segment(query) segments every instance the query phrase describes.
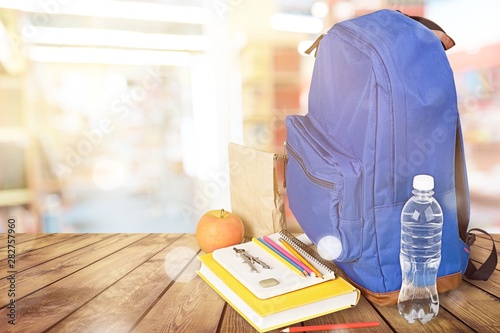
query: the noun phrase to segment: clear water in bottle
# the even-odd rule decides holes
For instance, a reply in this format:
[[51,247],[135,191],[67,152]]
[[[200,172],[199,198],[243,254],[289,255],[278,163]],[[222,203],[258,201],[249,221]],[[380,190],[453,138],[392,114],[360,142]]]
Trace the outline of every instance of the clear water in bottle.
[[418,320],[425,324],[437,316],[439,309],[439,300],[436,283],[437,273],[441,259],[441,241],[443,218],[442,209],[433,196],[434,181],[432,177],[427,175],[419,175],[414,178],[413,185],[413,195],[404,206],[401,216],[401,240],[400,261],[402,273],[402,284],[398,300],[398,311],[410,324]]

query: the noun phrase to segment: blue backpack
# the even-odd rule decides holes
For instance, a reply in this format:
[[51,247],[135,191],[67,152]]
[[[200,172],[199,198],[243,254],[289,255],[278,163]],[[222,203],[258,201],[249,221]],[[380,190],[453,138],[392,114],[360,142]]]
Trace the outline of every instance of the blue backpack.
[[409,17],[397,11],[382,10],[336,24],[315,44],[317,52],[309,95],[309,110],[305,116],[293,115],[287,117],[287,152],[286,185],[290,209],[306,234],[318,247],[337,251],[332,257],[348,278],[354,284],[372,301],[383,305],[396,304],[401,282],[401,273],[399,260],[400,240],[400,216],[404,204],[412,194],[412,180],[416,174],[429,174],[435,178],[435,197],[443,208],[442,257],[438,275],[438,292],[444,292],[458,287],[469,263],[468,227],[469,223],[469,200],[466,168],[453,74],[444,50],[453,45],[453,41],[436,25],[428,20]]

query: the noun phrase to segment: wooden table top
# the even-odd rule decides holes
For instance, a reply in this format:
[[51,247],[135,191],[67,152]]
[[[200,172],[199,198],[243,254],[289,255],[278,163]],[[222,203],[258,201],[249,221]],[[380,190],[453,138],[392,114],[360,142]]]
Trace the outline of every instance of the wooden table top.
[[[196,258],[200,253],[194,235],[164,234],[15,234],[15,263],[8,260],[8,234],[0,234],[0,332],[195,332],[255,332],[251,326],[195,273],[201,264]],[[497,269],[488,282],[464,280],[460,287],[453,291],[440,295],[441,308],[438,317],[425,325],[418,323],[411,325],[399,316],[396,306],[382,307],[371,303],[362,297],[356,307],[307,321],[306,325],[368,321],[380,321],[380,326],[376,328],[351,330],[361,332],[500,332],[500,274]],[[473,260],[480,263],[487,257],[492,244],[480,235],[470,254]],[[15,314],[15,325],[9,324],[9,314]],[[499,250],[500,235],[494,235]],[[9,272],[14,270],[16,274],[12,276]]]

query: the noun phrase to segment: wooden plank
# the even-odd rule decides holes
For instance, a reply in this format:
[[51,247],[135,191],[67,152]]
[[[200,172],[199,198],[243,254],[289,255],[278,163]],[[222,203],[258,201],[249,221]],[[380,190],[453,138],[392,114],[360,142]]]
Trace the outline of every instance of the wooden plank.
[[[34,266],[42,264],[60,256],[70,253],[93,243],[101,241],[112,236],[109,234],[97,234],[86,237],[77,237],[73,234],[60,234],[54,238],[60,242],[54,242],[51,246],[47,246],[16,256],[16,265],[15,269],[19,273]],[[6,275],[8,263],[7,261],[0,261],[0,276],[5,277]],[[50,242],[51,238],[43,238],[43,240]],[[42,243],[46,245],[46,241]]]
[[463,283],[469,283],[474,286],[483,290],[497,297],[498,298],[500,298],[500,273],[496,270],[490,277],[487,281],[475,280],[470,280],[464,277],[464,279]]
[[[303,322],[304,325],[319,325],[335,323],[360,322],[363,321],[376,321],[381,323],[379,327],[370,328],[370,332],[393,332],[392,330],[385,321],[367,300],[363,297],[361,297],[357,305],[350,309],[346,309]],[[228,305],[221,322],[221,332],[253,332],[255,331],[251,325],[230,306]],[[279,332],[279,329],[271,331],[272,332]],[[296,324],[292,326],[301,326],[301,324]]]
[[[476,237],[476,241],[474,243],[471,247],[472,250],[477,247],[480,247],[488,250],[491,251],[493,245],[491,240],[488,236],[488,238],[482,237]],[[499,247],[499,242],[497,241],[495,241],[495,245],[498,253],[500,251]]]
[[387,306],[381,306],[373,304],[377,310],[385,319],[388,325],[393,328],[397,332],[408,332],[417,333],[426,332],[430,333],[439,332],[474,332],[471,328],[467,326],[448,311],[442,307],[441,307],[437,317],[423,326],[419,321],[412,324],[409,323],[399,314],[397,305]]
[[363,296],[355,307],[330,314],[304,322],[304,325],[322,325],[336,323],[349,323],[370,321],[379,322],[380,326],[367,329],[370,332],[393,332],[391,328],[375,309],[369,301],[368,302]]
[[499,332],[500,330],[500,303],[498,298],[487,293],[479,289],[468,283],[462,283],[460,287],[453,291],[440,295],[440,304],[455,316],[459,318],[466,324],[478,332]]
[[[35,234],[21,233],[17,233],[13,235],[15,235],[16,243],[18,245],[27,242],[42,238],[47,237],[52,234],[40,234],[42,233]],[[0,237],[0,250],[7,248],[7,242],[8,234],[6,233],[2,233]]]
[[[320,325],[336,323],[342,323],[370,321],[376,321],[380,323],[380,327],[374,327],[369,329],[370,332],[394,332],[386,322],[383,317],[379,315],[369,302],[362,296],[357,306],[350,309],[347,309],[323,316],[303,322],[303,325],[307,326],[312,325]],[[225,332],[229,333],[234,332],[255,332],[255,329],[228,304],[226,310],[222,319],[220,332]],[[278,333],[280,329],[269,331],[273,333]],[[292,326],[302,326],[302,324],[296,324]]]
[[[52,251],[60,257],[53,260],[37,265],[35,260],[31,263],[35,268],[24,270],[16,275],[16,283],[18,287],[16,291],[16,297],[18,300],[40,289],[49,284],[57,281],[102,258],[127,246],[142,237],[129,237],[117,235],[110,238],[108,234],[97,234],[84,237],[90,246],[83,246],[84,244],[79,244],[80,249],[71,253],[65,255],[61,255],[57,248],[49,249],[44,249],[49,255]],[[8,285],[1,284],[0,287],[0,295],[7,294]],[[0,308],[6,306],[7,299],[0,299]],[[33,259],[46,257],[42,254]],[[106,242],[99,242],[105,238]]]
[[[168,236],[161,234],[154,234],[152,235],[140,235],[141,239],[122,249],[58,281],[53,283],[38,291],[21,299],[16,302],[17,319],[16,330],[28,333],[44,331],[65,318],[105,290],[160,251],[165,248]],[[6,318],[7,308],[2,308],[0,312],[0,317]],[[131,233],[130,237],[138,237]]]
[[[196,270],[200,267],[200,262],[195,258],[196,254],[199,249],[192,234],[187,237],[188,242],[182,247],[172,249],[171,260],[178,261],[178,263],[170,264],[172,272],[171,275],[179,274],[174,283],[161,297],[158,301],[146,314],[132,331],[136,332],[215,332],[225,303],[223,299],[214,291],[196,274]],[[182,267],[188,265],[185,271],[182,271]],[[179,259],[175,260],[176,255]]]
[[[70,241],[64,242],[65,248],[60,248],[59,243],[37,249],[38,255],[25,256],[31,260],[31,266],[16,276],[17,295],[16,312],[18,316],[16,326],[10,327],[12,332],[63,332],[70,331],[95,332],[159,331],[172,332],[256,332],[251,326],[214,291],[194,273],[200,264],[194,257],[198,249],[193,235],[186,235],[173,242],[177,235],[116,235],[98,243],[90,237],[88,246],[71,251]],[[373,305],[362,297],[357,307],[307,321],[304,325],[311,325],[335,322],[380,321],[381,327],[369,331],[388,332],[395,331],[429,332],[442,331],[465,332],[491,332],[500,331],[500,304],[498,295],[500,291],[500,275],[496,271],[488,281],[464,281],[458,289],[441,295],[441,308],[438,317],[425,325],[419,323],[409,324],[399,316],[396,306],[381,307]],[[0,283],[0,316],[3,320],[0,331],[4,332],[7,311],[5,300],[7,292],[4,283]],[[473,248],[472,260],[481,260],[481,256],[490,253],[481,240]],[[56,257],[38,265],[36,259],[48,258],[50,254]]]
[[[500,234],[490,234],[497,244],[499,244],[500,242]],[[477,237],[478,238],[482,238],[490,240],[490,239],[487,235],[477,232],[479,233],[475,233]],[[498,248],[498,245],[497,246]]]
[[[23,239],[27,238],[29,239],[33,239],[37,237],[37,235],[44,235],[42,234],[30,234],[20,233],[22,234],[15,233],[14,235],[19,241],[19,243],[21,243]],[[0,248],[4,248],[5,247],[4,240],[7,240],[8,234],[6,231],[0,233]]]
[[15,234],[17,242],[20,243],[30,241],[35,240],[33,239],[38,239],[49,236],[51,234],[37,233],[17,233]]
[[[44,237],[37,237],[31,240],[19,243],[16,237],[16,241],[15,246],[16,255],[17,259],[20,259],[21,255],[31,251],[55,244],[60,242],[67,241],[72,238],[81,237],[84,234],[49,234]],[[6,260],[6,258],[0,260]]]
[[[243,332],[256,332],[256,330],[235,310],[227,303],[222,319],[221,324],[220,333]],[[279,332],[279,328],[278,330],[273,330],[269,332],[274,333]]]
[[128,332],[140,319],[145,311],[152,306],[164,291],[169,288],[175,277],[166,273],[165,264],[165,259],[172,250],[179,247],[186,247],[187,238],[180,235],[169,235],[165,241],[166,248],[118,281],[100,294],[56,325],[50,332],[71,332],[83,330],[90,332]]
[[[361,297],[357,306],[350,309],[343,310],[303,322],[303,325],[319,325],[335,323],[360,322],[363,321],[376,321],[381,323],[379,327],[370,328],[370,332],[393,332],[391,328],[386,324],[384,320],[364,297]],[[221,323],[221,332],[254,332],[253,327],[231,307],[228,305]],[[272,332],[279,332],[279,329],[271,331]],[[301,326],[301,324],[296,324],[292,326]]]
[[26,252],[36,250],[48,246],[54,245],[60,242],[67,241],[70,239],[75,240],[75,238],[83,236],[85,234],[65,234],[51,233],[44,236],[40,238],[41,234],[33,240],[28,242],[24,242],[20,244],[21,246],[16,249],[17,254],[22,254]]

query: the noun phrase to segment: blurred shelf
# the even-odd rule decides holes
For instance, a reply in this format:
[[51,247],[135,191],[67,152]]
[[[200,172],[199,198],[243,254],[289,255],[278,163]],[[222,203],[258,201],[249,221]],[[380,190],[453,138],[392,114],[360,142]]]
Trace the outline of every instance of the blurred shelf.
[[12,189],[10,190],[0,190],[0,206],[11,206],[22,205],[30,203],[33,197],[32,192],[28,189]]
[[245,49],[241,52],[242,62],[242,91],[244,131],[244,143],[255,148],[278,153],[282,153],[282,143],[286,135],[285,120],[287,115],[301,113],[301,98],[308,85],[309,75],[304,76],[303,72],[306,67],[302,57],[297,51],[296,46],[299,40],[285,44],[277,44],[254,41],[248,43]]
[[0,128],[0,143],[11,142],[25,143],[29,140],[29,136],[27,132],[24,128],[20,127],[4,127]]

